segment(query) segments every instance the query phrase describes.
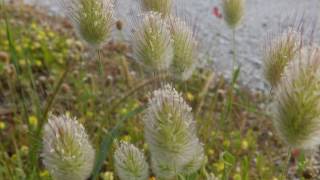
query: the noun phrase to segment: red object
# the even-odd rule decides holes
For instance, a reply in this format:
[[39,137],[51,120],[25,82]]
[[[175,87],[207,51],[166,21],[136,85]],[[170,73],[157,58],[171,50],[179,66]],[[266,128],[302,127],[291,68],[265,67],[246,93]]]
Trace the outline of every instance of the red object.
[[297,158],[298,157],[300,153],[299,149],[294,149],[294,151],[293,149],[291,153],[294,158]]
[[222,14],[217,6],[214,6],[212,10],[212,14],[216,17],[220,19],[222,18]]

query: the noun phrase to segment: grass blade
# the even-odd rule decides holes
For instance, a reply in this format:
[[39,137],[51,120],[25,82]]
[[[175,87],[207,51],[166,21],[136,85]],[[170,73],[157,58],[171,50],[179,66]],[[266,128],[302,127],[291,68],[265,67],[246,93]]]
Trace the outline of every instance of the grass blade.
[[142,112],[145,108],[145,106],[140,106],[127,114],[120,120],[112,130],[110,133],[106,134],[105,135],[102,140],[96,159],[96,163],[94,168],[92,178],[93,180],[97,179],[100,171],[102,169],[103,163],[107,157],[112,145],[114,139],[118,136],[119,136],[121,127],[122,127],[127,120]]

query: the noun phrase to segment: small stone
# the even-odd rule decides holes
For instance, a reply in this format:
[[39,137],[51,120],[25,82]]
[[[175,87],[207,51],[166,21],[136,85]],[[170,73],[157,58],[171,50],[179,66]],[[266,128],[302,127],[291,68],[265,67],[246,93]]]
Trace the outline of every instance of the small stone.
[[311,171],[309,170],[305,170],[303,173],[303,177],[306,179],[312,179],[313,177],[313,175]]
[[116,27],[120,32],[123,28],[123,22],[120,20],[119,19],[116,23]]
[[68,84],[64,83],[63,85],[62,83],[62,91],[66,93],[70,92],[71,90],[70,86]]
[[6,63],[10,63],[9,62],[10,57],[8,53],[1,51],[0,52],[0,62]]

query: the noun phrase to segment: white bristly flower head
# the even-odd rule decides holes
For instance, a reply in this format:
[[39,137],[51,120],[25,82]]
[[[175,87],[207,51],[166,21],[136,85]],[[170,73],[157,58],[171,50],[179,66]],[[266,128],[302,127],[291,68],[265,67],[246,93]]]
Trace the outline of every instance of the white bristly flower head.
[[115,164],[115,168],[121,180],[147,180],[149,176],[148,174],[149,168],[148,170],[148,165],[145,159],[144,155],[138,148],[133,145],[126,142],[121,142],[116,151],[114,155]]
[[301,39],[299,33],[298,33],[292,29],[290,29],[281,36],[270,40],[264,49],[264,74],[266,79],[273,88],[276,87],[280,80],[282,76],[283,72],[285,68],[288,64],[291,61],[295,58],[297,54],[299,54],[301,43]]
[[144,121],[145,138],[150,148],[153,170],[157,177],[161,179],[168,179],[176,177],[179,175],[187,175],[197,172],[203,164],[205,160],[203,149],[203,146],[200,142],[196,134],[195,122],[191,113],[191,109],[176,90],[169,85],[165,85],[162,89],[157,90],[153,92],[153,95],[149,102],[143,121]]
[[182,80],[186,80],[189,79],[193,72],[198,62],[198,42],[195,38],[194,34],[190,27],[189,27],[185,21],[183,21],[177,17],[176,17],[171,16],[168,20],[168,24],[169,23],[173,41],[174,56],[172,66],[172,70],[174,74],[179,76]]
[[68,16],[71,19],[78,34],[85,42],[93,48],[98,48],[104,44],[105,44],[109,37],[111,33],[111,29],[114,22],[114,0],[58,0]]
[[244,15],[245,4],[245,0],[222,0],[222,4],[223,10],[224,18],[228,26],[233,29],[237,28],[241,22]]
[[48,121],[44,128],[43,143],[43,150],[41,155],[44,164],[50,173],[54,180],[60,180],[64,179],[68,180],[85,180],[90,174],[93,168],[94,161],[95,157],[95,152],[90,143],[87,135],[84,128],[75,118],[71,118],[65,115],[61,116],[51,116]]
[[318,147],[320,143],[320,52],[318,48],[312,47],[301,49],[301,52],[297,56],[286,68],[282,78],[276,90],[275,99],[276,103],[275,108],[275,112],[274,125],[281,137],[289,146],[293,148],[310,149]]
[[133,52],[136,59],[149,68],[149,71],[158,70],[164,70],[168,69],[172,61],[173,55],[172,41],[171,37],[170,32],[166,23],[161,17],[159,13],[151,12],[143,14],[143,18],[142,22],[136,30],[133,36]]

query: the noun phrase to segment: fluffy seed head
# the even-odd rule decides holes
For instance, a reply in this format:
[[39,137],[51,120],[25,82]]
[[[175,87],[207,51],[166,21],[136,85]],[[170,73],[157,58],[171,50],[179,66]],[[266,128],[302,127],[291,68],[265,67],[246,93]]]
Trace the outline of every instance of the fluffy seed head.
[[240,23],[243,17],[244,13],[245,0],[222,0],[222,2],[224,18],[226,22],[229,26],[230,28],[235,29]]
[[270,84],[272,87],[276,87],[280,80],[284,70],[288,63],[294,59],[300,49],[301,43],[301,41],[297,32],[296,32],[291,29],[289,29],[285,34],[272,40],[265,48],[264,57],[264,74],[266,79]]
[[173,52],[172,43],[170,32],[168,29],[167,23],[162,19],[159,13],[150,12],[143,15],[143,19],[141,24],[136,31],[133,36],[133,52],[136,59],[141,62],[152,70],[163,70],[168,69],[172,61],[173,56]]
[[299,54],[296,59],[291,62],[287,67],[279,84],[276,90],[275,102],[276,100],[275,109],[275,114],[274,123],[275,127],[284,141],[290,146],[294,148],[311,149],[318,146],[320,143],[320,52],[318,48],[304,48]]
[[83,126],[78,123],[76,119],[64,115],[62,116],[51,116],[48,121],[44,128],[43,142],[44,146],[41,156],[42,156],[44,165],[49,171],[53,178],[57,180],[65,179],[72,180],[85,180],[90,174],[92,170],[94,162],[95,154],[94,150],[91,145],[89,141],[88,137]]
[[153,97],[151,98],[143,120],[145,128],[145,138],[150,148],[153,169],[157,177],[161,179],[169,179],[175,177],[180,174],[183,175],[188,175],[194,173],[202,166],[204,159],[203,147],[196,135],[195,123],[192,116],[190,107],[185,102],[179,93],[169,85],[167,85],[163,88],[153,92]]
[[121,180],[144,180],[148,179],[149,174],[148,173],[148,165],[145,158],[143,153],[136,147],[133,145],[126,142],[121,142],[116,151],[114,155],[115,165],[116,170]]
[[172,0],[140,0],[142,5],[143,9],[147,11],[152,11],[156,12],[161,13],[162,16],[166,16],[170,15],[172,8]]
[[175,74],[179,75],[182,80],[187,80],[192,74],[192,73],[196,66],[198,61],[198,43],[194,36],[194,34],[190,27],[187,24],[187,23],[176,17],[170,17],[168,21],[170,26],[171,33],[173,41],[174,56],[172,64],[172,69],[174,73]]
[[65,10],[67,14],[72,21],[76,29],[79,36],[88,44],[94,48],[98,48],[105,43],[108,39],[111,33],[111,28],[113,24],[114,8],[114,0],[59,0],[62,6]]

